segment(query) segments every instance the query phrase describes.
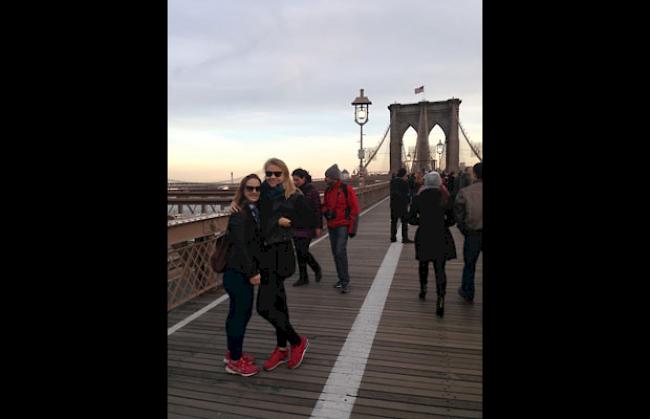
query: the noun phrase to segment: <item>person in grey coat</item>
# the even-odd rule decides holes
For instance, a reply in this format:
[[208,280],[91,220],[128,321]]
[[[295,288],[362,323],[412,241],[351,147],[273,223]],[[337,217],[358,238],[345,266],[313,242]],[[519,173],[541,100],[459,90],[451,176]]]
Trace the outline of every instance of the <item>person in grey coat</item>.
[[475,292],[474,280],[476,265],[477,261],[482,250],[482,232],[483,222],[482,199],[482,163],[477,163],[473,168],[474,183],[460,190],[457,197],[454,208],[455,216],[459,229],[464,236],[463,254],[464,258],[464,265],[462,277],[462,284],[458,291],[460,296],[464,299],[466,303],[473,303]]

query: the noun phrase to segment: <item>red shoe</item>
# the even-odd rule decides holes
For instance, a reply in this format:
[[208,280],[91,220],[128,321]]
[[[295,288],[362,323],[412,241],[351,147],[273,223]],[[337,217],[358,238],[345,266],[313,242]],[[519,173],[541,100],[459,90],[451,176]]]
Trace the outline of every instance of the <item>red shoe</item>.
[[246,377],[254,375],[258,373],[259,369],[254,365],[245,362],[243,358],[239,359],[241,360],[236,361],[230,360],[227,364],[225,368],[226,371],[231,374],[237,374]]
[[[255,361],[255,357],[252,355],[245,352],[242,352],[241,359],[243,359],[246,363],[253,364]],[[226,364],[230,361],[231,361],[230,355],[230,351],[227,351],[223,359],[224,364]]]
[[293,369],[298,368],[301,364],[303,360],[304,356],[309,345],[308,339],[302,335],[300,344],[295,346],[291,344],[291,356],[288,362],[288,368]]
[[270,371],[274,369],[279,365],[286,362],[289,357],[289,350],[281,351],[277,346],[272,353],[269,359],[264,362],[263,366],[266,371]]

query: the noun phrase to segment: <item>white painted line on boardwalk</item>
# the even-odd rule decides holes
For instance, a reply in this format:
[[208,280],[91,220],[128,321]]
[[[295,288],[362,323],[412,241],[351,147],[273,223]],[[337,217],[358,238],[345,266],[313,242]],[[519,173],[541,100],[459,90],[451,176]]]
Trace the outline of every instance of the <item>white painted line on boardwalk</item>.
[[359,214],[362,216],[382,203],[390,198],[390,196],[387,196],[387,197],[373,205]]
[[[228,299],[228,294],[225,294],[216,300],[205,307],[168,329],[168,336],[172,334],[179,329],[183,327],[203,314]],[[389,196],[382,200],[360,213],[360,217],[376,207],[380,204],[389,199]],[[328,237],[328,233],[321,237],[311,243],[309,247],[311,247]]]
[[390,288],[399,260],[403,245],[397,242],[391,244],[373,281],[372,285],[339,354],[317,403],[312,412],[311,418],[329,418],[338,419],[349,418],[357,396],[357,392],[364,374],[368,358]]
[[172,334],[179,329],[183,327],[190,322],[194,320],[227,299],[228,299],[228,294],[224,294],[224,295],[220,297],[216,300],[207,306],[191,315],[185,319],[168,329],[168,336]]

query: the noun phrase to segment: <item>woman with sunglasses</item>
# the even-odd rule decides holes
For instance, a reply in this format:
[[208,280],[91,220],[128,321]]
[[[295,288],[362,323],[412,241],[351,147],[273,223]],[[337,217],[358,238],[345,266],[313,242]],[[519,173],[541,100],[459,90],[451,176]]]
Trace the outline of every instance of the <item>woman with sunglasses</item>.
[[[269,371],[286,362],[291,370],[300,366],[309,344],[306,336],[299,336],[290,323],[284,280],[295,272],[296,262],[292,240],[291,227],[308,227],[309,209],[306,204],[302,192],[294,185],[287,166],[281,159],[271,158],[264,165],[266,178],[262,185],[260,206],[264,244],[262,254],[261,283],[258,291],[257,304],[257,312],[273,325],[276,330],[277,346],[263,365],[265,370]],[[291,344],[289,351],[287,341]]]
[[[275,327],[277,346],[263,365],[264,369],[269,371],[286,362],[291,370],[300,366],[309,344],[306,336],[299,336],[290,324],[284,280],[295,273],[296,261],[292,240],[291,227],[303,228],[309,226],[310,210],[305,202],[302,192],[294,185],[287,166],[281,159],[271,158],[264,165],[266,178],[261,187],[260,206],[260,213],[263,241],[260,270],[261,278],[257,299],[257,312]],[[240,206],[234,201],[231,210],[238,211]],[[287,341],[291,344],[289,351]]]
[[262,243],[260,217],[258,208],[261,185],[261,179],[255,174],[251,174],[242,179],[236,194],[234,200],[240,208],[239,212],[231,214],[228,225],[228,239],[230,246],[227,255],[226,267],[223,277],[224,287],[229,296],[230,303],[228,316],[226,322],[227,342],[228,350],[224,358],[225,368],[228,373],[249,376],[256,375],[260,371],[254,364],[255,359],[252,355],[242,352],[243,343],[246,327],[251,317],[254,294],[254,286],[260,283],[260,273],[259,264]]

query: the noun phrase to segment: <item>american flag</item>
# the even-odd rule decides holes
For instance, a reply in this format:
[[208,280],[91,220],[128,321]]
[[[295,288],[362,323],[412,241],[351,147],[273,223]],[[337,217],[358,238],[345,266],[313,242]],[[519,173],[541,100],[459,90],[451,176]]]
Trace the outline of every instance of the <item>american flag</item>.
[[420,87],[415,88],[415,94],[422,93],[424,92],[424,86],[420,86]]

